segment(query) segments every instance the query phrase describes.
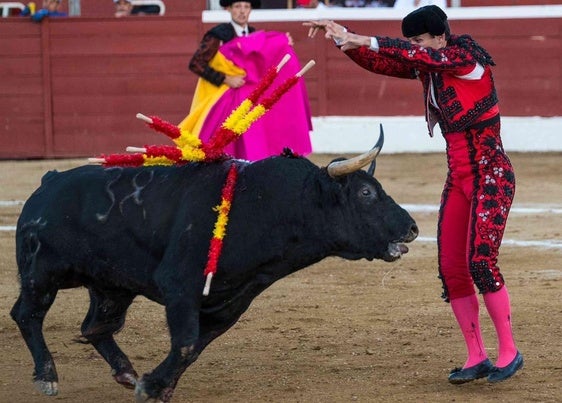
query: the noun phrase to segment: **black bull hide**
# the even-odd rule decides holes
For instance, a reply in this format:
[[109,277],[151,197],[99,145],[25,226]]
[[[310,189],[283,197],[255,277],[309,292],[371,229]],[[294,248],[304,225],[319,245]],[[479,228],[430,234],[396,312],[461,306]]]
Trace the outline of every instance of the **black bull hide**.
[[[110,365],[116,381],[135,390],[137,401],[169,401],[179,377],[211,341],[235,324],[257,295],[277,280],[330,256],[338,256],[348,259],[381,259],[392,262],[408,249],[401,243],[413,241],[418,233],[414,219],[386,194],[378,181],[361,170],[335,177],[303,158],[279,156],[252,163],[234,160],[205,164],[196,163],[173,167],[105,168],[98,166],[84,166],[64,172],[50,172],[45,175],[40,186],[26,202],[17,225],[16,244],[21,293],[11,312],[35,361],[34,383],[44,394],[57,394],[58,374],[42,333],[43,320],[59,289],[83,286],[90,290],[91,304],[81,328],[82,340],[92,344]],[[142,295],[165,306],[171,341],[170,354],[159,366],[139,379],[129,360],[114,341],[113,335],[123,326],[127,309],[137,295]],[[212,208],[219,204],[226,175],[231,163],[237,164],[238,176],[222,252],[209,296],[202,295],[205,279],[203,275],[217,214]]]

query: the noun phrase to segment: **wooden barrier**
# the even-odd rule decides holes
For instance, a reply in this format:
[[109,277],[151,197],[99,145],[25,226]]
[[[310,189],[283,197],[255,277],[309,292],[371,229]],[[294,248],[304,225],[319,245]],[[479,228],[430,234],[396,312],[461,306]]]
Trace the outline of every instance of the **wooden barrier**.
[[[39,25],[22,18],[8,18],[0,20],[0,72],[2,79],[0,90],[0,159],[82,157],[123,151],[127,145],[165,143],[164,137],[147,128],[134,117],[137,112],[157,116],[177,124],[188,112],[197,78],[188,70],[187,65],[203,33],[214,24],[202,24],[200,12],[180,16],[113,18],[64,18],[45,20]],[[559,116],[562,104],[562,31],[560,18],[547,19],[487,20],[453,21],[453,31],[459,33],[469,32],[494,56],[497,66],[494,70],[502,114],[506,116]],[[256,28],[291,32],[301,63],[314,59],[317,66],[305,77],[313,116],[368,116],[421,115],[423,111],[419,82],[378,76],[363,70],[350,61],[329,41],[318,38],[311,40],[301,22],[255,23]],[[396,21],[341,21],[357,32],[400,36],[399,25]]]

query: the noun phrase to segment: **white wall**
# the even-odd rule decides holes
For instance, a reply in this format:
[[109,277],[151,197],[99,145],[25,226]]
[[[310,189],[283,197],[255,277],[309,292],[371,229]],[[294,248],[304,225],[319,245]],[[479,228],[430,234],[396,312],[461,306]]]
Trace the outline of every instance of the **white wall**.
[[[286,10],[274,9],[253,10],[250,18],[252,22],[285,21],[306,21],[316,19],[351,20],[401,20],[409,10],[389,8],[343,8],[303,9],[299,8]],[[449,20],[492,19],[544,18],[562,18],[562,5],[545,5],[542,6],[462,7],[447,8],[446,12]],[[226,22],[230,20],[230,14],[224,10],[202,11],[202,22],[210,23]]]
[[[437,152],[445,150],[445,142],[437,126],[433,138],[429,137],[423,116],[369,117],[353,117],[331,116],[329,117],[313,117],[313,130],[311,134],[313,151],[319,153],[353,153],[365,151],[374,145],[379,131],[379,124],[383,125],[385,136],[384,153],[431,152]],[[502,117],[502,139],[506,151],[527,151],[531,152],[562,151],[562,117],[545,118],[537,117]]]

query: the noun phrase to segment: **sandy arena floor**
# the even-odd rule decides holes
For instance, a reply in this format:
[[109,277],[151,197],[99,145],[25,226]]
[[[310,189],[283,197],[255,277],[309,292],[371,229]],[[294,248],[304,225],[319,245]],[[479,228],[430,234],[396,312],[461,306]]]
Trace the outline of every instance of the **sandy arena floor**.
[[[519,347],[525,358],[525,368],[513,378],[500,384],[489,384],[484,380],[458,386],[449,385],[447,378],[450,369],[463,363],[465,358],[464,344],[448,305],[440,300],[441,285],[436,276],[435,212],[417,209],[418,204],[437,205],[445,174],[445,156],[436,154],[383,155],[378,158],[377,176],[387,191],[400,204],[410,205],[421,230],[420,239],[411,244],[409,253],[396,263],[358,261],[352,262],[331,258],[280,281],[257,298],[235,327],[211,344],[182,377],[174,395],[174,402],[542,402],[562,402],[562,154],[511,154],[517,177],[517,195],[506,233],[500,263],[512,297],[514,330]],[[87,292],[83,289],[61,291],[45,322],[45,335],[56,362],[60,379],[60,394],[55,397],[44,397],[34,390],[31,380],[33,368],[31,357],[9,313],[18,295],[17,271],[14,255],[14,231],[6,227],[14,226],[22,206],[2,202],[26,199],[38,185],[41,176],[49,169],[64,170],[82,163],[86,160],[56,160],[52,161],[0,161],[0,229],[0,295],[0,402],[133,402],[133,392],[118,385],[111,378],[109,368],[91,346],[73,342],[88,307]],[[116,337],[140,374],[156,366],[167,354],[169,340],[162,307],[143,298],[138,298],[130,309],[125,329]],[[496,356],[495,333],[483,307],[482,323],[485,341],[492,359]],[[326,165],[333,156],[315,155],[310,158],[319,165]]]

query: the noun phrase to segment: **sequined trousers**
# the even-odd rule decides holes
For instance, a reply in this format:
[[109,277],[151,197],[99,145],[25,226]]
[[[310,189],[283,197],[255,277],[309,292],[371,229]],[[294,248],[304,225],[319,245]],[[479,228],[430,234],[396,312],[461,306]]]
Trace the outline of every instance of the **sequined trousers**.
[[504,151],[500,135],[500,120],[498,115],[463,132],[445,134],[447,149],[448,172],[441,199],[437,232],[439,276],[443,283],[443,297],[446,301],[475,294],[474,284],[481,293],[497,291],[504,285],[504,280],[497,263],[498,256],[509,212],[515,194],[515,178],[511,162]]

